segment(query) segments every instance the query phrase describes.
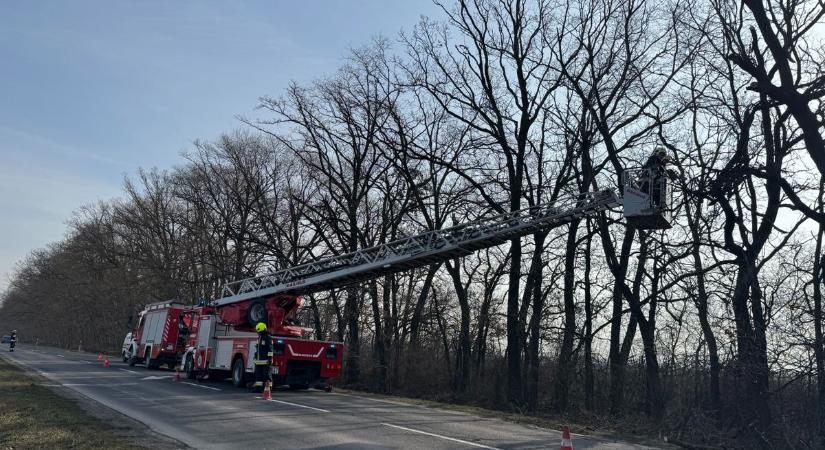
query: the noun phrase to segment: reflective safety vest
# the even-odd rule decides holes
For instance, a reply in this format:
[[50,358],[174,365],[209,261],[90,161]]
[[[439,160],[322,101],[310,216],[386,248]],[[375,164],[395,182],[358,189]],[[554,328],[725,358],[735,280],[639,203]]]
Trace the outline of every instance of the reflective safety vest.
[[254,361],[255,365],[270,365],[273,357],[272,340],[268,332],[263,332],[259,334]]

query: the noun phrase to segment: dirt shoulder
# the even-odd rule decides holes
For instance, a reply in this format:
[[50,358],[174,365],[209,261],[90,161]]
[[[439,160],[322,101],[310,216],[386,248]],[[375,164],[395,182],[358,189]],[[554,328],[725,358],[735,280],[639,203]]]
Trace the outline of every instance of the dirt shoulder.
[[0,449],[72,448],[77,449],[134,449],[145,448],[162,449],[185,448],[181,443],[153,435],[146,426],[67,389],[46,387],[49,381],[23,368],[0,356]]

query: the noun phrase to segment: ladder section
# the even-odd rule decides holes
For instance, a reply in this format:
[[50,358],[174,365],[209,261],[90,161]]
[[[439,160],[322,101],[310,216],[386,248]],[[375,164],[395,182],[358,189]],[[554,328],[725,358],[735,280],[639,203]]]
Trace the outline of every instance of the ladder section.
[[554,227],[582,217],[592,215],[619,205],[618,197],[612,189],[605,189],[597,192],[589,192],[569,197],[554,205],[543,205],[529,208],[439,230],[435,230],[349,253],[289,268],[269,274],[228,283],[223,288],[222,297],[212,303],[217,306],[278,294],[303,295],[377,278],[401,271],[426,266],[469,254],[481,249],[495,246],[517,237],[528,235],[540,230]]

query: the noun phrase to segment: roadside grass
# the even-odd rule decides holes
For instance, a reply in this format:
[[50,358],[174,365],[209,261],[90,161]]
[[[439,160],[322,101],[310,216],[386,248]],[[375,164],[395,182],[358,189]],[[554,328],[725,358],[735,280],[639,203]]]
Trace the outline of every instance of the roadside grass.
[[77,403],[59,395],[38,383],[39,379],[36,375],[24,372],[4,359],[0,357],[0,449],[35,449],[58,448],[85,449],[131,449],[136,448],[100,420],[83,411]]
[[431,400],[380,394],[366,391],[348,389],[336,387],[336,392],[393,401],[407,404],[470,414],[487,418],[494,418],[523,425],[549,429],[560,431],[566,425],[570,426],[572,433],[586,435],[607,441],[618,441],[666,449],[672,449],[676,447],[652,436],[651,430],[642,430],[643,426],[636,423],[632,431],[621,431],[617,425],[597,416],[585,418],[571,418],[543,415],[532,415],[489,409],[473,405],[457,403],[448,403]]

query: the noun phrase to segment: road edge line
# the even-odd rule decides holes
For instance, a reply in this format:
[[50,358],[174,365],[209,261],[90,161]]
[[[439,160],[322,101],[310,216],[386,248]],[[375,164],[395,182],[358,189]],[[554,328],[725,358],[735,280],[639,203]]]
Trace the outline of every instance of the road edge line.
[[499,448],[485,445],[450,437],[415,429],[405,427],[388,423],[380,423],[382,425],[429,436],[451,441],[460,443],[468,445],[475,447],[487,449],[492,450],[504,450]]

